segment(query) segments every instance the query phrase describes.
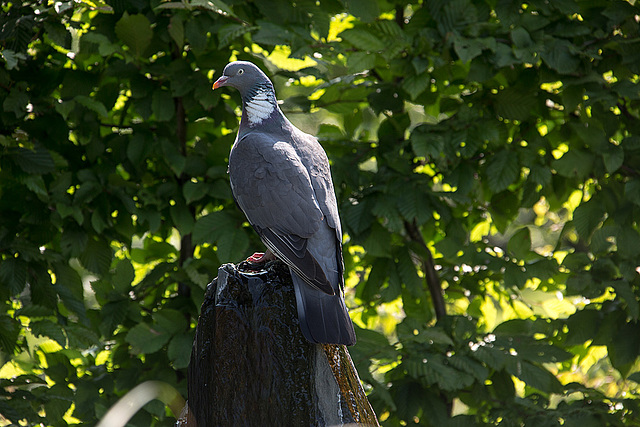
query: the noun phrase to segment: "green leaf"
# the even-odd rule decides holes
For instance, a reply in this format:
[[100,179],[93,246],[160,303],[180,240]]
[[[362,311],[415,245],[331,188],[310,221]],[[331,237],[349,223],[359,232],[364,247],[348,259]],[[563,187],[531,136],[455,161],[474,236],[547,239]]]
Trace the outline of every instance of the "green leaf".
[[168,27],[168,31],[170,35],[180,50],[184,45],[184,28],[183,19],[181,15],[176,14],[171,17],[170,23]]
[[415,265],[408,250],[399,250],[397,261],[397,269],[401,279],[412,296],[417,298],[424,297],[425,293],[423,287],[423,280],[418,276]]
[[624,161],[624,151],[621,146],[611,144],[608,151],[603,154],[603,158],[605,166],[606,171],[611,174],[617,171],[622,165]]
[[53,390],[57,388],[58,389],[64,386],[57,384],[49,388],[49,393],[47,393],[47,399],[44,405],[44,409],[48,417],[51,417],[51,419],[62,419],[70,407],[72,403],[72,393],[69,389],[70,396],[62,398],[58,398]]
[[175,175],[178,176],[183,172],[186,165],[186,159],[180,152],[177,147],[175,143],[163,138],[161,142],[161,145],[164,156],[167,163],[171,168]]
[[412,100],[414,100],[426,90],[430,85],[431,76],[426,72],[419,75],[414,75],[407,78],[403,81],[402,86],[405,91],[409,94]]
[[0,285],[9,289],[12,296],[20,294],[26,285],[27,279],[27,263],[17,258],[9,258],[0,262]]
[[168,121],[172,119],[174,115],[175,111],[175,106],[173,98],[169,92],[164,90],[156,90],[153,94],[151,108],[152,106],[152,111],[158,121]]
[[150,21],[143,14],[129,15],[126,11],[120,20],[115,24],[115,32],[119,39],[129,47],[136,56],[140,56],[149,45],[153,37],[153,32]]
[[556,170],[559,175],[572,178],[573,176],[581,179],[587,177],[593,169],[594,155],[590,152],[578,149],[571,149],[562,156],[562,157],[551,162],[551,166]]
[[18,147],[9,151],[11,159],[25,172],[32,174],[44,174],[52,172],[55,170],[55,165],[52,157],[49,151],[37,143],[32,150],[26,148]]
[[121,300],[119,301],[111,301],[103,305],[100,311],[100,316],[101,322],[99,327],[102,334],[109,337],[117,327],[123,323],[131,306],[130,302],[126,300]]
[[368,254],[378,257],[391,257],[391,235],[387,230],[376,222],[371,226],[371,231],[363,245]]
[[438,133],[437,133],[433,127],[429,128],[424,125],[415,129],[411,134],[411,146],[416,156],[423,157],[430,157],[436,159],[440,157],[444,147],[444,138]]
[[27,107],[30,101],[28,95],[22,89],[22,87],[17,87],[12,89],[6,97],[2,105],[4,111],[12,111],[17,118],[21,118],[25,116],[27,112]]
[[0,315],[0,348],[4,353],[9,355],[14,354],[17,347],[17,342],[21,327],[21,325],[14,319],[8,316]]
[[242,229],[236,218],[223,211],[209,214],[197,220],[193,229],[193,238],[195,243],[217,243],[217,254],[219,259],[224,262],[233,261],[238,261],[245,253],[249,246],[249,239],[246,232]]
[[376,55],[371,53],[363,52],[355,52],[349,56],[348,55],[347,64],[350,73],[358,73],[367,70],[374,69],[376,62]]
[[[410,361],[410,363],[417,365],[419,375],[425,378],[428,382],[435,383],[444,390],[454,391],[463,389],[473,384],[474,380],[473,376],[467,374],[454,369],[443,363],[440,357],[430,357],[428,355],[421,361]],[[410,364],[406,368],[410,370]]]
[[542,341],[529,341],[521,338],[514,341],[513,345],[518,354],[518,357],[531,362],[538,363],[559,363],[570,359],[574,357],[573,353],[564,350],[558,347]]
[[91,224],[94,230],[98,233],[102,233],[105,228],[109,225],[107,221],[103,217],[101,212],[97,210],[94,210],[91,216]]
[[149,237],[145,239],[143,248],[135,248],[131,250],[131,257],[134,262],[141,263],[147,263],[161,259],[171,258],[173,256],[177,255],[178,250],[172,245],[166,241],[156,240],[160,238]]
[[99,100],[94,99],[87,96],[79,95],[73,99],[78,103],[83,106],[93,111],[98,114],[102,118],[108,118],[108,112],[105,106]]
[[62,347],[66,347],[67,343],[67,339],[61,326],[54,323],[48,320],[38,320],[30,322],[29,327],[32,333],[36,336],[42,336],[50,338],[54,340],[59,343]]
[[532,41],[530,36],[526,29],[522,27],[515,27],[511,32],[511,38],[515,46],[519,48],[526,48],[532,46]]
[[519,87],[509,87],[500,91],[496,96],[496,110],[499,115],[507,119],[520,120],[525,120],[531,116],[532,111],[535,107],[537,102],[535,93],[526,89]]
[[149,354],[154,353],[161,349],[169,340],[171,337],[170,335],[157,330],[145,323],[140,323],[130,329],[125,338],[127,342],[131,345],[133,350],[137,353]]
[[618,252],[623,259],[636,260],[640,255],[640,233],[633,228],[628,226],[620,230],[618,234],[616,242],[617,242]]
[[421,328],[416,336],[414,331],[410,331],[410,333],[405,333],[404,339],[414,341],[421,343],[436,344],[441,344],[447,346],[453,346],[455,345],[453,341],[449,335],[440,327],[435,326],[431,327]]
[[512,363],[508,363],[508,370],[510,374],[517,377],[523,381],[529,386],[546,393],[558,393],[562,391],[562,386],[556,377],[547,370],[543,368],[526,361],[521,361],[518,359],[512,358]]
[[640,384],[640,372],[635,372],[627,377],[627,379],[635,382],[639,384]]
[[385,45],[381,38],[364,29],[358,28],[354,28],[343,31],[338,35],[356,48],[366,52],[378,52],[385,49]]
[[573,214],[573,222],[580,237],[587,242],[589,242],[593,232],[603,219],[606,212],[603,205],[596,200],[591,199],[591,200],[580,204],[575,210]]
[[[522,289],[526,285],[527,281],[531,276],[525,272],[524,268],[515,263],[511,262],[504,266],[505,269],[503,279],[504,277],[504,283],[506,286],[515,287]],[[504,323],[500,324],[504,326]]]
[[387,273],[390,267],[390,260],[387,258],[377,258],[372,263],[370,271],[366,282],[358,286],[356,290],[357,295],[364,300],[371,301],[379,294],[384,284],[388,277]]
[[259,29],[252,38],[254,42],[268,45],[291,44],[291,40],[293,37],[292,33],[284,27],[267,21],[261,20],[256,22]]
[[363,22],[373,22],[380,14],[378,3],[376,0],[346,0],[347,9],[352,15],[358,18]]
[[529,178],[535,183],[544,186],[548,185],[551,181],[552,175],[550,168],[546,166],[535,165],[530,168],[529,174]]
[[221,262],[236,262],[244,256],[249,247],[249,239],[246,232],[241,228],[233,228],[231,229],[227,229],[220,237],[217,241],[217,248],[216,252]]
[[587,273],[576,273],[578,274],[573,274],[568,278],[566,282],[566,286],[565,295],[589,295],[594,291],[599,295],[599,290],[594,288],[594,283],[592,274]]
[[640,206],[640,179],[636,178],[632,178],[625,184],[624,189],[624,197],[628,200],[637,205]]
[[84,294],[82,280],[78,272],[67,264],[57,264],[54,269],[56,278],[55,289],[65,306],[71,311],[77,314],[86,321],[86,309],[84,303]]
[[625,322],[617,325],[617,328],[612,337],[610,342],[607,346],[610,360],[613,367],[619,371],[625,377],[639,355],[640,349],[640,325],[636,322]]
[[258,29],[259,27],[236,24],[227,24],[222,26],[218,32],[217,36],[219,41],[218,46],[219,49],[222,49],[229,45],[233,42],[238,38],[251,31]]
[[597,310],[587,309],[582,309],[571,315],[566,322],[568,329],[566,337],[566,345],[571,346],[580,345],[589,340],[593,339],[602,321],[602,316]]
[[483,49],[486,45],[481,40],[466,38],[460,36],[454,35],[454,49],[456,53],[462,62],[468,62],[481,54]]
[[87,349],[93,347],[99,340],[98,336],[91,330],[83,326],[72,324],[65,327],[69,342],[69,346],[73,348],[83,349]]
[[183,194],[185,198],[186,203],[189,205],[196,201],[201,199],[207,195],[206,186],[200,181],[196,182],[188,181],[183,186]]
[[174,336],[170,342],[167,351],[167,355],[172,364],[175,369],[180,369],[187,368],[189,364],[194,337],[193,332],[188,334],[179,334]]
[[531,248],[531,235],[530,231],[528,227],[523,227],[512,236],[509,240],[507,247],[508,252],[513,256],[518,259],[523,259],[527,258],[530,254]]
[[211,282],[211,277],[206,273],[201,273],[193,262],[188,262],[183,266],[184,270],[188,276],[191,281],[199,286],[203,289],[205,289],[207,285]]
[[486,343],[482,342],[475,349],[472,348],[472,354],[475,358],[484,363],[490,368],[496,370],[501,370],[505,366],[507,359],[508,355],[502,350],[494,347],[490,345],[482,345]]
[[135,272],[133,266],[128,258],[123,259],[119,260],[116,266],[113,277],[113,287],[122,295],[126,295],[131,288],[132,281],[133,281],[135,276]]
[[[88,236],[83,230],[70,228],[63,231],[61,242],[61,246],[64,254],[68,256],[75,257],[79,256],[85,250],[88,240]],[[79,212],[81,219],[82,217],[81,212]],[[57,208],[60,209],[60,206]]]
[[80,255],[80,260],[84,267],[93,272],[102,275],[106,273],[110,266],[113,252],[109,244],[105,240],[97,238],[92,238],[87,241],[85,249]]
[[367,229],[373,223],[373,217],[370,210],[369,203],[364,202],[362,203],[355,202],[344,207],[341,211],[343,218],[344,224],[349,227],[352,228],[355,233],[359,233]]
[[116,52],[121,51],[120,45],[116,40],[112,40],[103,34],[95,32],[89,32],[82,35],[81,42],[84,46],[95,44],[98,45],[98,52],[101,56],[106,57],[111,55]]
[[484,383],[487,379],[489,374],[489,370],[479,362],[470,357],[456,353],[448,359],[450,365],[473,376],[478,382]]
[[591,237],[591,248],[594,253],[605,253],[610,251],[613,247],[615,240],[615,236],[617,236],[617,227],[604,225],[604,226],[596,229]]
[[[356,325],[354,325],[358,342],[360,347],[358,347],[357,352],[361,352],[363,354],[367,354],[376,353],[382,359],[386,358],[393,359],[395,358],[397,354],[394,348],[389,343],[387,337],[383,334],[377,331],[361,328]],[[356,350],[355,346],[352,350]]]
[[578,57],[574,55],[577,49],[572,43],[567,40],[557,38],[548,36],[549,37],[545,37],[544,44],[545,48],[541,55],[544,62],[553,69],[562,74],[571,74],[576,71],[580,63],[580,61]]
[[510,150],[502,150],[497,153],[489,160],[487,168],[487,176],[489,188],[494,192],[497,193],[507,189],[520,175],[520,169],[517,156],[515,156]]
[[515,388],[513,380],[511,375],[507,371],[501,370],[494,373],[491,378],[492,388],[496,396],[500,399],[506,402],[512,401],[515,396]]
[[238,226],[231,215],[221,211],[208,214],[197,219],[193,229],[193,235],[194,243],[198,244],[209,243],[214,243],[218,237],[222,234],[225,228],[234,228]]
[[184,236],[191,233],[193,229],[195,222],[193,215],[190,210],[185,204],[181,203],[176,203],[175,205],[170,207],[170,214],[175,227],[176,227],[182,236]]
[[192,0],[190,4],[193,7],[200,7],[220,14],[224,16],[230,16],[234,17],[236,16],[232,9],[224,2],[221,0]]
[[153,314],[154,326],[157,330],[170,335],[182,334],[189,326],[188,320],[184,313],[174,309],[163,308]]
[[629,314],[633,320],[637,321],[640,315],[640,306],[638,300],[634,291],[627,280],[622,279],[620,280],[614,280],[606,282],[605,285],[613,287],[616,293],[620,298],[626,302]]
[[48,195],[46,185],[42,176],[40,175],[29,175],[20,180],[27,186],[27,188],[31,191],[37,195],[42,199],[40,200],[46,200]]
[[26,56],[22,53],[17,53],[9,49],[3,49],[0,53],[0,55],[6,63],[6,69],[11,70],[17,68],[19,61],[22,60],[22,61],[26,60]]
[[432,218],[431,212],[433,209],[430,205],[428,199],[424,193],[424,192],[414,186],[411,185],[407,187],[407,191],[399,191],[396,201],[398,210],[404,219],[408,221],[412,221],[415,219],[421,224],[428,221]]

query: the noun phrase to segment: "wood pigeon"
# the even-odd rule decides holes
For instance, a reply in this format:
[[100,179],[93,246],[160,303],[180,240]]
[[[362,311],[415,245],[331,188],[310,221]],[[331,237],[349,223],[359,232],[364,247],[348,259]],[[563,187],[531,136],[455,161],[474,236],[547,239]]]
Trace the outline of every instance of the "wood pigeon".
[[243,106],[239,130],[229,156],[229,172],[232,192],[237,203],[268,249],[266,254],[255,254],[247,260],[259,263],[277,257],[289,266],[294,284],[299,322],[304,335],[309,342],[351,345],[356,343],[355,332],[344,302],[344,291],[341,225],[327,155],[316,138],[297,129],[284,115],[278,105],[272,82],[256,65],[245,61],[237,61],[228,64],[212,89],[230,85],[241,93]]

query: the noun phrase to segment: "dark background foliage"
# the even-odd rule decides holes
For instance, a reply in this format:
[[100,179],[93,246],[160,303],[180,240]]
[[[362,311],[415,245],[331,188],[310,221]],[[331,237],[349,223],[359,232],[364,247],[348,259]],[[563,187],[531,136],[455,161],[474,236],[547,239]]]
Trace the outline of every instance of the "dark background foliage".
[[[640,209],[640,9],[634,1],[578,0],[513,2],[505,0],[440,0],[409,3],[380,0],[310,1],[85,1],[77,2],[2,2],[0,17],[0,368],[0,422],[60,426],[95,422],[126,392],[146,380],[164,380],[186,397],[186,369],[203,290],[223,262],[236,262],[262,246],[232,201],[226,172],[227,156],[237,128],[238,93],[211,90],[212,81],[231,59],[252,60],[272,76],[284,111],[302,129],[318,135],[331,160],[345,234],[348,299],[360,342],[350,350],[382,425],[635,425],[640,422],[638,401]],[[155,400],[135,415],[130,425],[171,425],[173,420],[164,404]]]

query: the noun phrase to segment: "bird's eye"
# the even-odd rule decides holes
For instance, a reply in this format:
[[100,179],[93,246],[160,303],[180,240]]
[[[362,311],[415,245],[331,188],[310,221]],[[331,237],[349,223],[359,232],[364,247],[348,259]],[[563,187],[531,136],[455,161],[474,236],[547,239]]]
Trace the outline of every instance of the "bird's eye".
[[243,69],[239,69],[237,73],[239,75],[243,74],[244,72],[244,70]]

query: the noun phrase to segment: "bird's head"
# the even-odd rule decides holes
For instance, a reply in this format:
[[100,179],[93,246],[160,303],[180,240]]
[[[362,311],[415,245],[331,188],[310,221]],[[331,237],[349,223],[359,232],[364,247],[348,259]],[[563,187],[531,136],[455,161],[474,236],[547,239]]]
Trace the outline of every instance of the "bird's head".
[[250,62],[244,61],[237,61],[229,63],[224,69],[222,76],[216,80],[213,86],[213,90],[223,86],[230,86],[237,89],[243,95],[258,85],[263,85],[271,82],[268,78],[257,66]]

